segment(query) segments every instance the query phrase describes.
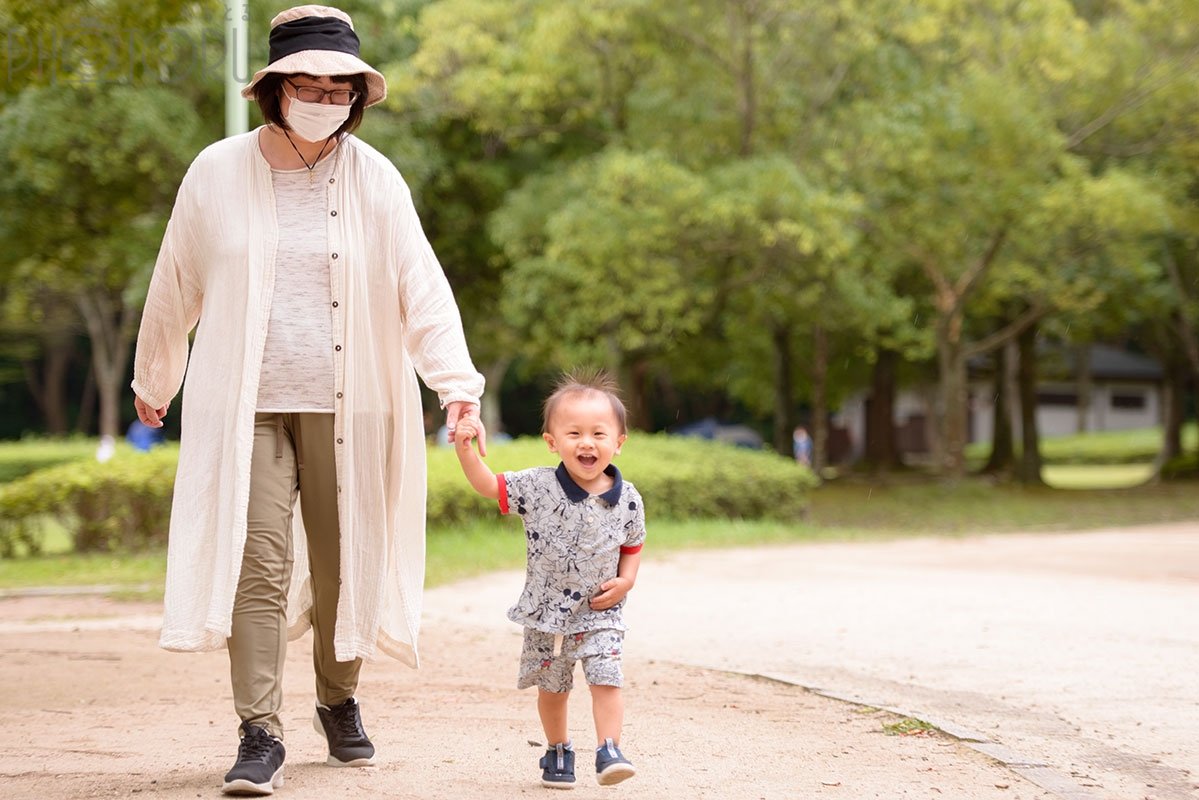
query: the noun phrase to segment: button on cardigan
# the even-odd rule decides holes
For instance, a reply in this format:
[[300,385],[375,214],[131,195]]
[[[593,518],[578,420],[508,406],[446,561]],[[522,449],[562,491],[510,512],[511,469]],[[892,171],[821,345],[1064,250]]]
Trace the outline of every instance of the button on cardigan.
[[[407,185],[389,160],[353,136],[347,136],[335,177],[328,182],[329,205],[342,213],[325,218],[329,249],[341,256],[330,267],[331,295],[341,301],[333,310],[335,414],[341,585],[334,644],[337,659],[370,658],[380,650],[415,667],[424,575],[426,468],[418,373],[444,404],[455,401],[478,402],[484,380],[471,363],[452,291],[420,225]],[[163,406],[183,387],[180,455],[171,516],[161,646],[174,650],[211,650],[226,646],[245,541],[254,417],[264,342],[271,305],[278,234],[269,167],[258,146],[259,129],[212,144],[194,160],[181,185],[152,276],[138,338],[132,388],[151,407]],[[294,565],[288,595],[288,623],[292,639],[308,627],[312,598],[302,517],[297,508],[293,524]],[[189,357],[189,332],[196,330]]]

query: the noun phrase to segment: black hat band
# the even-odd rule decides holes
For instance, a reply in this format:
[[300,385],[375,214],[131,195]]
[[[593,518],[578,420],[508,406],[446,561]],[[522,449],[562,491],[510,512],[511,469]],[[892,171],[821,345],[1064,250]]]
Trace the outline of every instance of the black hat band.
[[270,31],[268,65],[295,53],[311,50],[322,50],[342,52],[358,57],[360,40],[348,23],[334,17],[324,17],[310,16],[277,25]]

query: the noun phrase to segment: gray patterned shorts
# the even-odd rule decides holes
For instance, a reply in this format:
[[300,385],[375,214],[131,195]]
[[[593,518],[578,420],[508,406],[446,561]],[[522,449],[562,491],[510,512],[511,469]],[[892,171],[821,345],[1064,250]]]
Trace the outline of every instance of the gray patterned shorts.
[[[522,689],[535,686],[548,692],[559,693],[571,691],[575,662],[581,660],[585,679],[589,685],[623,686],[623,677],[621,665],[624,632],[619,630],[604,629],[560,636],[525,627],[517,688]],[[560,641],[559,651],[555,653],[556,640]]]

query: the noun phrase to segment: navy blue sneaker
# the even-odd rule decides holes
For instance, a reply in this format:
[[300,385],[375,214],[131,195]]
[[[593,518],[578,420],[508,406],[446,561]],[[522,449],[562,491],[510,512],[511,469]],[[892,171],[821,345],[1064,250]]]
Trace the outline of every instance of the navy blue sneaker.
[[575,753],[569,742],[564,744],[560,743],[549,748],[539,762],[539,766],[543,769],[542,780],[542,785],[546,787],[564,789],[573,789],[575,782]]
[[240,727],[242,731],[237,760],[234,766],[226,775],[222,789],[223,793],[232,795],[255,796],[272,795],[275,788],[283,786],[283,768],[285,749],[282,741],[272,736],[266,729],[243,722]]
[[314,729],[327,739],[329,754],[326,763],[331,766],[344,767],[359,767],[374,765],[375,748],[365,733],[362,725],[359,706],[355,698],[351,697],[340,704],[330,707],[317,703],[314,719]]
[[634,767],[624,756],[611,738],[606,738],[603,746],[596,749],[596,764],[597,780],[600,785],[614,785],[632,777],[635,773]]

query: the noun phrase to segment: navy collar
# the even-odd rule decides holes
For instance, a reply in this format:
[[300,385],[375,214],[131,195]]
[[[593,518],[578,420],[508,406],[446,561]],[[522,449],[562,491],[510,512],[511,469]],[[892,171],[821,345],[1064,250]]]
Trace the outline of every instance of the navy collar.
[[[568,499],[573,502],[580,502],[587,499],[590,495],[588,491],[579,486],[570,475],[564,464],[560,462],[555,473],[558,480]],[[620,498],[623,482],[619,469],[613,464],[609,464],[603,472],[614,479],[613,487],[598,496],[611,506],[616,506]]]

